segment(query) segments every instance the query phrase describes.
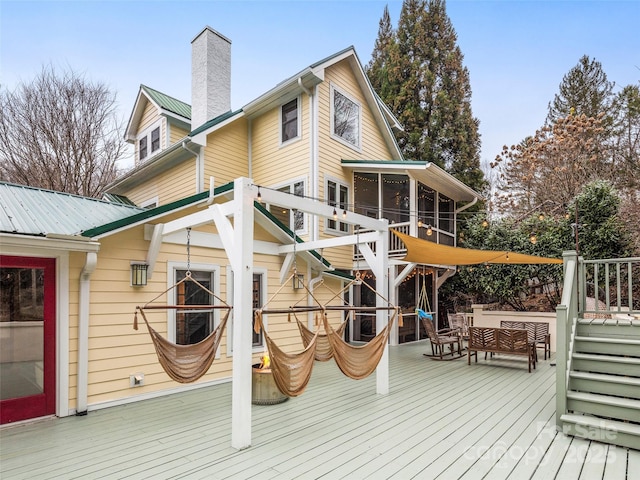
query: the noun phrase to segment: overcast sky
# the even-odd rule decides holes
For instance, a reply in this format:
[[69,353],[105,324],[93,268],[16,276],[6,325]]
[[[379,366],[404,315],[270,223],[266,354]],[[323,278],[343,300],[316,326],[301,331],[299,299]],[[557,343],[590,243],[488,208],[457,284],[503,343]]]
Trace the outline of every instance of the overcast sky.
[[[140,84],[145,84],[190,104],[190,42],[207,24],[232,40],[232,109],[238,109],[285,79],[313,63],[353,44],[363,65],[369,62],[384,6],[388,4],[393,26],[397,26],[402,2],[365,0],[161,1],[14,1],[0,0],[0,83],[11,90],[21,81],[30,81],[46,63],[60,70],[70,68],[92,80],[103,82],[116,92],[121,116],[128,120]],[[616,1],[611,0],[569,1],[448,0],[446,8],[457,34],[465,65],[470,73],[473,112],[480,122],[483,163],[493,160],[503,145],[517,143],[543,124],[547,108],[564,76],[585,54],[600,61],[609,79],[617,84],[615,89],[640,82],[640,0]]]

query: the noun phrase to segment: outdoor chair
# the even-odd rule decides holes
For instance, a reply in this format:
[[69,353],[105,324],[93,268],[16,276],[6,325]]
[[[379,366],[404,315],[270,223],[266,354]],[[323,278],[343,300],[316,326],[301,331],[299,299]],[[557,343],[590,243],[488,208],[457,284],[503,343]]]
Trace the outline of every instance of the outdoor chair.
[[448,313],[449,328],[459,330],[461,336],[463,340],[469,340],[469,325],[466,316],[462,314],[456,313]]
[[[424,354],[424,355],[437,360],[450,360],[462,357],[462,338],[459,329],[453,329],[451,328],[436,330],[432,320],[426,317],[420,317],[431,344],[432,355]],[[449,351],[445,353],[445,346],[448,346]],[[457,354],[455,347],[457,344]],[[451,358],[444,358],[448,356]]]

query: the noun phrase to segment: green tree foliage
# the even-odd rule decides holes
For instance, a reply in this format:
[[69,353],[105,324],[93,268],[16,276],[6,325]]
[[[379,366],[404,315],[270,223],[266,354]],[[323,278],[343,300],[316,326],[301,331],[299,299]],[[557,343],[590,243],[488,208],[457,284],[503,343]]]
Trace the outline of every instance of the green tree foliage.
[[404,131],[397,134],[397,140],[405,158],[413,160],[425,160],[437,164],[460,180],[478,191],[484,191],[486,184],[479,160],[480,138],[478,131],[479,122],[472,114],[469,72],[463,65],[463,56],[457,44],[457,35],[446,13],[446,6],[444,0],[404,0],[397,29],[392,30],[387,8],[383,14],[372,58],[366,69],[368,77],[377,92],[403,125]]
[[[583,188],[566,210],[559,211],[554,215],[541,215],[537,212],[523,218],[504,217],[487,225],[481,216],[471,219],[461,246],[487,250],[504,250],[546,257],[561,258],[562,252],[578,248],[580,255],[587,259],[596,259],[626,257],[631,252],[629,234],[620,217],[620,198],[616,190],[608,182],[594,181]],[[536,286],[545,293],[549,309],[553,309],[561,300],[562,267],[558,265],[506,265],[480,265],[461,267],[458,280],[464,289],[476,297],[474,301],[487,302],[498,302],[509,305],[516,310],[525,310],[532,286]]]
[[621,176],[620,180],[621,184],[637,190],[640,185],[640,85],[630,85],[623,88],[617,97],[615,103],[616,107],[615,130],[613,154],[614,154],[613,162],[617,170],[628,173]]
[[609,81],[602,67],[601,63],[584,55],[579,61],[564,77],[559,86],[559,91],[549,105],[549,110],[547,118],[547,124],[553,124],[560,119],[565,118],[572,114],[581,115],[588,117],[597,117],[601,114],[605,114],[605,125],[610,126],[613,121],[613,102],[614,98],[613,91],[614,83]]

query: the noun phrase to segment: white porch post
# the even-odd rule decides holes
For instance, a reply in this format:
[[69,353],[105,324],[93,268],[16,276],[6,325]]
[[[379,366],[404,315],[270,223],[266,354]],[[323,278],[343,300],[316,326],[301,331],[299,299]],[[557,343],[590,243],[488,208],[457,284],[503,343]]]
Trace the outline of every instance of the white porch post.
[[251,381],[252,341],[252,302],[254,215],[254,195],[250,180],[246,178],[239,178],[234,181],[233,233],[234,245],[231,263],[234,272],[233,315],[233,337],[232,410],[232,448],[243,449],[251,446],[251,407],[252,385]]
[[[379,238],[376,241],[376,246],[375,265],[374,272],[376,276],[376,289],[379,294],[376,299],[376,307],[384,307],[388,305],[385,299],[389,298],[388,246],[389,242],[389,234],[388,229],[378,231]],[[388,342],[385,346],[383,354],[376,370],[376,393],[385,395],[389,393],[389,347]],[[387,310],[376,310],[376,333],[379,333],[387,324],[392,313]]]

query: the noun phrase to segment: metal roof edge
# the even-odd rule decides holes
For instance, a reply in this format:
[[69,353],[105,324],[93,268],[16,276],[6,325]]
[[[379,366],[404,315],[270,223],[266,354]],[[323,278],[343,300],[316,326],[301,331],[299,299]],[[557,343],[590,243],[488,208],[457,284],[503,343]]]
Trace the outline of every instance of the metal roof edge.
[[[180,208],[201,202],[209,199],[210,193],[208,190],[152,209],[150,209],[104,225],[83,231],[82,235],[89,238],[100,237],[113,232],[151,218],[163,215]],[[233,181],[215,188],[214,189],[214,196],[223,194],[233,190]]]

